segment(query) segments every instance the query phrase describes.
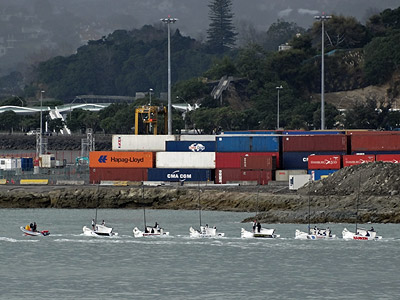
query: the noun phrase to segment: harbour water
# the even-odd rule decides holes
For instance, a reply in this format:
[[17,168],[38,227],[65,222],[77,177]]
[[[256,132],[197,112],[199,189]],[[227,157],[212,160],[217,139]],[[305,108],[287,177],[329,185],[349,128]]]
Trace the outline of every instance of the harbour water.
[[[250,229],[252,224],[241,224],[241,220],[252,215],[247,213],[217,212],[203,211],[202,222],[218,228],[227,237],[216,239],[189,239],[189,226],[199,226],[199,211],[146,210],[147,223],[152,224],[156,221],[170,233],[170,237],[133,238],[132,231],[134,226],[143,227],[143,210],[98,209],[98,217],[120,234],[116,237],[89,237],[81,235],[83,225],[89,226],[95,210],[31,209],[0,209],[1,226],[0,231],[0,276],[1,288],[0,299],[232,299],[398,299],[400,292],[400,258],[399,254],[400,236],[397,224],[372,224],[383,238],[379,241],[344,241],[340,239],[333,240],[303,241],[294,239],[295,228],[306,230],[306,225],[290,224],[273,224],[281,238],[272,240],[240,239],[240,227]],[[46,237],[25,237],[18,227],[37,221],[39,230],[47,229],[52,233]],[[340,237],[343,227],[354,229],[354,224],[330,224],[331,231]]]

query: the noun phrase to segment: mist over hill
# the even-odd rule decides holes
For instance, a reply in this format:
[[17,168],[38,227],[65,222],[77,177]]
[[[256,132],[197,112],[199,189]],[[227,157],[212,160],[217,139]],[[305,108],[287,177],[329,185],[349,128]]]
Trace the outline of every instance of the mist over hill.
[[[184,0],[112,0],[2,0],[0,15],[0,75],[4,75],[11,71],[22,68],[21,64],[28,66],[35,62],[42,61],[57,55],[66,55],[74,53],[79,46],[86,44],[88,40],[96,40],[111,33],[117,29],[128,29],[139,28],[147,24],[163,26],[159,19],[170,15],[179,19],[176,25],[183,35],[188,35],[200,41],[204,41],[209,22],[208,15],[208,5],[210,1]],[[334,1],[310,0],[233,0],[234,21],[239,35],[239,45],[241,34],[250,28],[262,32],[266,32],[271,24],[279,18],[295,23],[306,28],[310,26],[314,20],[313,16],[324,12],[337,15],[352,16],[363,22],[371,15],[384,9],[398,6],[398,0],[375,1],[371,0]]]

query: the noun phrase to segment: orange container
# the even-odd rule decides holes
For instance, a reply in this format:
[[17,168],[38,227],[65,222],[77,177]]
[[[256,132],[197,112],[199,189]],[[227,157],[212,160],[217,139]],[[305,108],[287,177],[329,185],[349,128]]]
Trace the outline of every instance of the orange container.
[[90,152],[89,159],[89,167],[92,168],[153,168],[155,159],[155,153],[151,152],[133,152],[99,151]]

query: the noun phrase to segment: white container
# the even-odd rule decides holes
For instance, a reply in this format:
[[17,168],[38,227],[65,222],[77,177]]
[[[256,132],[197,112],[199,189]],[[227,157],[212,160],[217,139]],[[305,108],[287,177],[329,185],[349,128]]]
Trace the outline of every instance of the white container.
[[12,170],[17,168],[17,160],[13,158],[0,158],[0,169],[5,170]]
[[215,169],[215,152],[156,152],[156,168],[176,168],[199,169]]
[[55,166],[55,159],[54,154],[44,154],[40,156],[40,167],[43,168],[51,168]]
[[302,187],[311,180],[311,176],[310,174],[307,174],[303,175],[290,175],[289,178],[289,189],[292,190],[296,190]]
[[307,174],[307,170],[299,170],[295,169],[297,170],[276,170],[275,173],[275,181],[283,181],[288,182],[290,174],[291,175],[300,175]]
[[150,152],[165,151],[166,147],[166,141],[175,141],[177,138],[173,135],[112,135],[112,151],[148,151]]
[[180,137],[180,141],[215,141],[216,139],[216,135],[181,135]]

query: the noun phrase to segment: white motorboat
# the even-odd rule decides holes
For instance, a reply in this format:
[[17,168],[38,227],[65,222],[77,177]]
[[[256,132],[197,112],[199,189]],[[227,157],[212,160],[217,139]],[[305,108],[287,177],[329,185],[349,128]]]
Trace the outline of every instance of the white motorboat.
[[216,227],[200,226],[200,230],[195,229],[192,227],[189,228],[190,237],[195,238],[201,238],[220,237],[224,237],[224,235],[226,234],[217,232],[217,231]]
[[25,227],[21,226],[20,229],[25,235],[30,236],[46,236],[50,235],[50,232],[47,230],[37,231],[36,229],[35,231],[27,228],[28,226]]
[[241,238],[278,238],[281,236],[274,233],[276,229],[262,228],[260,230],[259,232],[257,228],[255,231],[256,232],[250,231],[248,231],[243,228],[241,228]]
[[350,231],[346,228],[344,228],[344,230],[342,232],[343,239],[348,240],[377,240],[382,239],[382,236],[378,236],[376,231],[372,229],[373,230],[368,230],[361,228],[357,228],[355,233]]
[[119,234],[114,232],[113,233],[113,228],[108,227],[104,225],[96,224],[94,229],[86,226],[83,227],[83,234],[89,236],[115,236]]
[[138,237],[155,236],[169,236],[169,232],[164,231],[164,229],[159,227],[156,227],[146,226],[146,230],[144,231],[142,231],[136,227],[133,229],[133,233],[134,237]]
[[314,228],[307,232],[301,231],[297,229],[296,230],[295,235],[295,239],[302,239],[306,240],[307,239],[311,240],[324,239],[335,239],[336,237],[337,236],[332,234],[330,229],[329,228],[323,229],[318,228]]

